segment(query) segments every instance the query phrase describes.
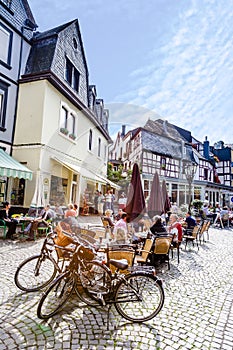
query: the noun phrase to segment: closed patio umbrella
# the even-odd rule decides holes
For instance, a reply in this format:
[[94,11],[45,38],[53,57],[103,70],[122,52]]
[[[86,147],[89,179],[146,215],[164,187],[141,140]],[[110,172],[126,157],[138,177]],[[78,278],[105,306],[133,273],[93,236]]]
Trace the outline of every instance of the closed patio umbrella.
[[31,203],[30,207],[35,208],[36,210],[36,215],[38,214],[38,210],[39,208],[43,208],[45,205],[44,190],[42,176],[38,173],[37,172],[36,179],[36,183],[35,190]]
[[156,172],[155,172],[152,183],[151,191],[150,192],[150,196],[148,202],[148,214],[150,218],[154,218],[152,217],[156,215],[161,215],[161,214],[163,211],[163,203],[162,190],[160,185],[158,173]]
[[167,192],[166,183],[164,179],[162,182],[162,191],[163,203],[163,207],[164,213],[166,213],[170,210],[171,206],[170,200]]
[[130,183],[127,197],[127,201],[125,209],[125,211],[128,215],[130,219],[130,222],[139,220],[141,217],[145,212],[145,201],[141,180],[139,168],[137,163],[135,163],[133,167],[132,177],[131,179],[131,183]]

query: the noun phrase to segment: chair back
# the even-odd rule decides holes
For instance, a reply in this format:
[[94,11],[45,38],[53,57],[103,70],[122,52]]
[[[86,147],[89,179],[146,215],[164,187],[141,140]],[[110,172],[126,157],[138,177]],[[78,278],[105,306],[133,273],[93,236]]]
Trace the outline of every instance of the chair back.
[[168,254],[172,240],[172,238],[170,237],[159,237],[155,239],[154,255],[155,254],[160,254],[164,255]]
[[192,237],[195,238],[197,237],[199,230],[199,226],[198,225],[194,226],[194,227],[192,231]]
[[117,241],[115,242],[119,242],[124,243],[122,242],[127,242],[128,236],[127,232],[124,228],[120,227],[119,226],[116,230],[116,232],[114,232],[114,239]]
[[[130,268],[133,264],[134,260],[135,252],[133,249],[115,250],[114,251],[114,247],[111,251],[111,248],[108,253],[108,259],[115,259],[117,260],[126,259],[128,263],[128,265]],[[116,267],[110,264],[110,268],[112,273],[113,273],[116,271]],[[125,270],[120,270],[121,273],[129,273],[129,270],[127,269]]]
[[145,243],[142,250],[141,256],[141,260],[142,260],[146,261],[148,257],[148,255],[149,255],[153,244],[153,240],[148,238],[149,239],[146,239]]
[[90,230],[85,228],[81,228],[81,234],[86,235],[93,237],[97,236],[96,235],[95,230]]

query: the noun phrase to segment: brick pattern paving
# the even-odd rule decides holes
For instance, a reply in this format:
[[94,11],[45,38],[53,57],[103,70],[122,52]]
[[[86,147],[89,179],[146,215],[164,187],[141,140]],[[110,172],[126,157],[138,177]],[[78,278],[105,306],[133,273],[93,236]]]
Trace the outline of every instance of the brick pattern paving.
[[160,266],[158,273],[164,280],[165,292],[165,304],[159,315],[149,322],[142,324],[132,324],[121,318],[113,307],[110,316],[110,329],[107,328],[107,311],[104,307],[96,309],[85,306],[75,297],[69,302],[64,310],[48,321],[42,321],[37,318],[36,313],[37,304],[42,292],[28,293],[22,293],[14,284],[13,277],[18,264],[27,257],[37,253],[42,241],[18,243],[0,240],[0,350],[7,349],[28,349],[32,350],[57,349],[84,349],[89,350],[116,349],[178,350],[194,349],[209,350],[233,350],[233,230],[221,230],[210,228],[210,241],[201,245],[199,251],[195,248],[191,247],[186,250],[182,249],[180,255],[180,262],[178,266],[176,256],[171,261],[171,269],[167,272],[167,265]]

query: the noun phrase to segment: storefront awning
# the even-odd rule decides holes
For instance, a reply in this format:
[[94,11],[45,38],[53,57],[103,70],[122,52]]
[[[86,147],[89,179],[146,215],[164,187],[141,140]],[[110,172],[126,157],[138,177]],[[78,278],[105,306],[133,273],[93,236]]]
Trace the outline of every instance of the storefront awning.
[[111,187],[116,189],[120,189],[120,186],[112,182],[108,179],[104,177],[101,175],[95,173],[90,170],[75,164],[64,161],[62,161],[57,158],[52,158],[57,161],[66,167],[79,174],[84,178],[91,181],[97,183],[95,182],[100,183],[106,185],[110,185]]
[[31,171],[26,167],[13,158],[8,154],[1,149],[0,150],[0,176],[18,178],[22,178],[30,180],[32,180],[32,171]]

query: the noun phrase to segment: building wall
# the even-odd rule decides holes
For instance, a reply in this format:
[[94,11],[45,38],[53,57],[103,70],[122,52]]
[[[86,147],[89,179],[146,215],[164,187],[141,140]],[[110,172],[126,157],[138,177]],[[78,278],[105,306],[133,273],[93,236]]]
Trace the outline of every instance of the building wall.
[[[4,130],[0,128],[0,146],[5,147],[10,154],[13,136],[16,106],[17,102],[18,80],[24,69],[30,48],[30,43],[29,41],[33,34],[31,29],[28,30],[25,24],[28,17],[23,6],[21,1],[13,0],[9,6],[1,4],[0,26],[11,36],[11,45],[5,45],[8,47],[9,59],[7,62],[0,61],[0,84],[3,83],[8,84],[6,100],[6,108],[4,113],[5,123]],[[3,43],[3,39],[0,35],[0,39]]]

